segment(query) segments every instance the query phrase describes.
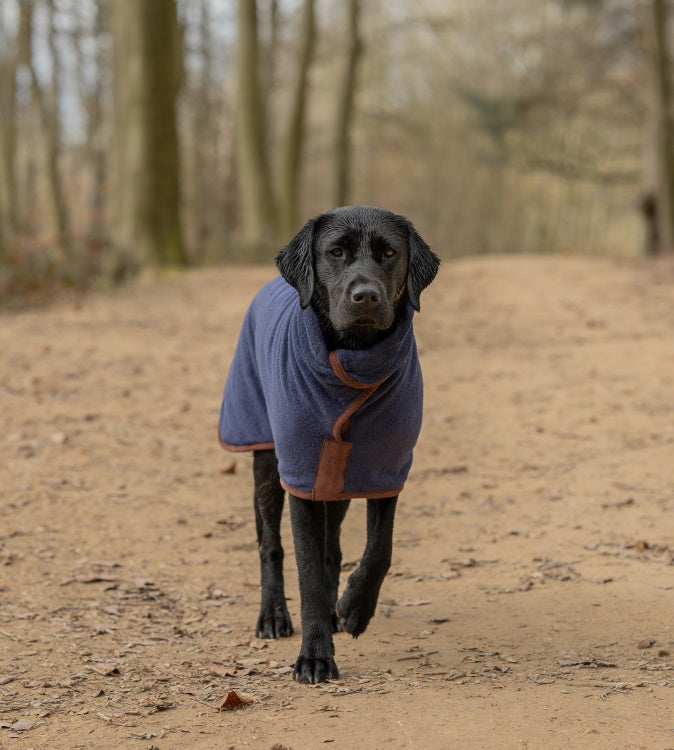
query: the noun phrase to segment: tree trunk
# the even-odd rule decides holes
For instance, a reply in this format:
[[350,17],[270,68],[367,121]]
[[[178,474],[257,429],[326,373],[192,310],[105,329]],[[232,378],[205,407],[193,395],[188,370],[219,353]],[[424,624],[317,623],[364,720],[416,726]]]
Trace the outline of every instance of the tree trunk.
[[194,195],[194,207],[193,216],[196,253],[202,253],[210,238],[214,224],[214,216],[212,194],[210,184],[212,180],[211,167],[211,156],[214,152],[212,126],[212,109],[211,102],[213,82],[213,50],[212,29],[213,21],[209,4],[202,0],[199,12],[199,44],[200,74],[195,93],[193,124],[194,131],[192,140]]
[[238,9],[237,92],[236,127],[236,153],[244,240],[251,244],[264,244],[276,238],[276,221],[268,161],[266,155],[266,140],[264,112],[260,88],[259,51],[256,0],[239,0]]
[[670,71],[670,59],[668,37],[668,17],[667,0],[652,0],[652,11],[654,35],[654,58],[656,82],[658,125],[656,138],[657,142],[656,164],[657,172],[657,181],[656,214],[658,225],[658,252],[672,252],[674,248],[674,125],[672,117],[672,93]]
[[[102,40],[108,29],[107,20],[103,5],[104,0],[95,0],[95,13],[92,26],[89,30],[90,38],[80,23],[72,32],[72,46],[76,56],[77,69],[75,75],[82,106],[86,114],[86,156],[91,173],[91,189],[88,194],[87,237],[92,247],[98,247],[106,233],[105,220],[105,202],[106,162],[104,123],[104,105],[103,78],[108,64]],[[87,85],[89,61],[84,52],[87,40],[94,43],[93,65],[95,72],[91,86]]]
[[141,265],[162,266],[183,266],[187,262],[180,219],[178,139],[176,125],[176,101],[182,81],[181,41],[175,0],[116,0],[112,3],[115,157],[116,166],[114,224],[115,265],[109,270],[117,277],[124,276]]
[[4,48],[0,54],[0,260],[7,256],[16,230],[16,175],[14,158],[16,135],[15,108],[15,81],[17,65],[16,40],[5,40]]
[[270,94],[275,88],[277,77],[278,51],[279,43],[280,23],[279,0],[269,0],[267,11],[268,15],[268,30],[260,54],[261,76],[261,97],[268,121],[271,114],[269,110]]
[[279,168],[278,198],[279,212],[279,227],[284,241],[289,239],[297,229],[299,210],[299,192],[301,169],[301,158],[304,134],[305,106],[309,72],[315,44],[315,25],[314,0],[304,0],[299,38],[299,49],[296,75],[291,96],[290,110],[282,144]]
[[20,61],[28,70],[32,97],[39,111],[43,142],[44,146],[46,226],[48,238],[59,248],[64,249],[68,242],[68,219],[59,167],[60,137],[60,124],[58,114],[60,64],[54,41],[54,26],[53,19],[54,9],[53,0],[48,0],[47,5],[49,13],[49,31],[47,35],[51,57],[52,77],[51,90],[46,93],[40,84],[33,61],[32,38],[32,29],[34,0],[20,0],[20,25],[19,29]]
[[341,206],[347,204],[350,185],[350,143],[353,118],[358,66],[362,53],[362,43],[360,39],[359,19],[360,13],[360,0],[350,0],[348,12],[348,43],[347,58],[339,91],[335,124],[335,138],[333,152],[333,163],[331,172],[332,182],[330,192],[332,206]]

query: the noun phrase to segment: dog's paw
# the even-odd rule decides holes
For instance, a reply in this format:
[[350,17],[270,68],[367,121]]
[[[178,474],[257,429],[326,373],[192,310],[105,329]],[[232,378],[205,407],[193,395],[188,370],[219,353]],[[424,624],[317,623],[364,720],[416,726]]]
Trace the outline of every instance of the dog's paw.
[[293,633],[293,626],[285,602],[281,604],[273,605],[262,605],[256,628],[256,637],[263,639],[277,639],[283,637],[290,637]]
[[376,599],[371,600],[367,597],[357,595],[351,587],[347,586],[346,590],[336,605],[336,613],[342,630],[350,634],[355,638],[362,634],[366,629],[376,609]]
[[335,662],[332,657],[323,658],[307,657],[300,654],[294,666],[293,678],[300,683],[314,684],[333,679],[338,679],[339,673]]

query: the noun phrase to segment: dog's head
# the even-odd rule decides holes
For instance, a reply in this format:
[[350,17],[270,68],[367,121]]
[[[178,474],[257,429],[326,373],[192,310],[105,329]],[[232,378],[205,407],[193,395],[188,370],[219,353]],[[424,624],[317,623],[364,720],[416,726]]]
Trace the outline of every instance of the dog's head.
[[383,209],[366,206],[349,206],[336,209],[311,219],[279,254],[276,260],[281,276],[299,292],[302,309],[312,303],[329,343],[356,348],[367,347],[384,335],[393,325],[402,303],[407,300],[418,312],[420,292],[435,278],[440,260],[422,239],[409,220]]

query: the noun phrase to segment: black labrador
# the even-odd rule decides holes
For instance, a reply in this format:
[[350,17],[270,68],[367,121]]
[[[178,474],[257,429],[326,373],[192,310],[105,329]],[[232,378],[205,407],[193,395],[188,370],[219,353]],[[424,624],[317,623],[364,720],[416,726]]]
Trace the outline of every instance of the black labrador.
[[[406,305],[419,311],[419,295],[436,275],[440,261],[406,218],[367,205],[339,208],[312,219],[275,259],[282,276],[298,292],[301,308],[312,306],[329,351],[340,349],[368,349],[389,335]],[[393,525],[397,496],[367,499],[367,543],[359,565],[349,578],[344,592],[338,601],[338,587],[341,563],[340,526],[349,506],[349,499],[324,502],[290,495],[289,500],[301,599],[302,644],[294,669],[294,679],[303,683],[316,683],[339,677],[334,658],[333,632],[343,630],[356,637],[364,632],[375,611],[380,588],[391,562]],[[285,601],[280,526],[285,493],[281,484],[274,450],[254,450],[255,514],[261,566],[261,606],[256,632],[258,638],[278,638],[292,635],[293,628]]]

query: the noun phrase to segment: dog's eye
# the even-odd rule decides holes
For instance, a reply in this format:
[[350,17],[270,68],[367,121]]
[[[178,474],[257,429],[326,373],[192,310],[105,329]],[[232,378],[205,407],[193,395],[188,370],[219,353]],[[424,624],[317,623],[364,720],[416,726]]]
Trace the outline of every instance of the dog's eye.
[[340,247],[335,247],[330,251],[333,256],[338,258],[343,256],[344,252],[344,250]]
[[397,254],[395,250],[389,248],[384,251],[383,255],[387,258],[391,258],[395,256]]

